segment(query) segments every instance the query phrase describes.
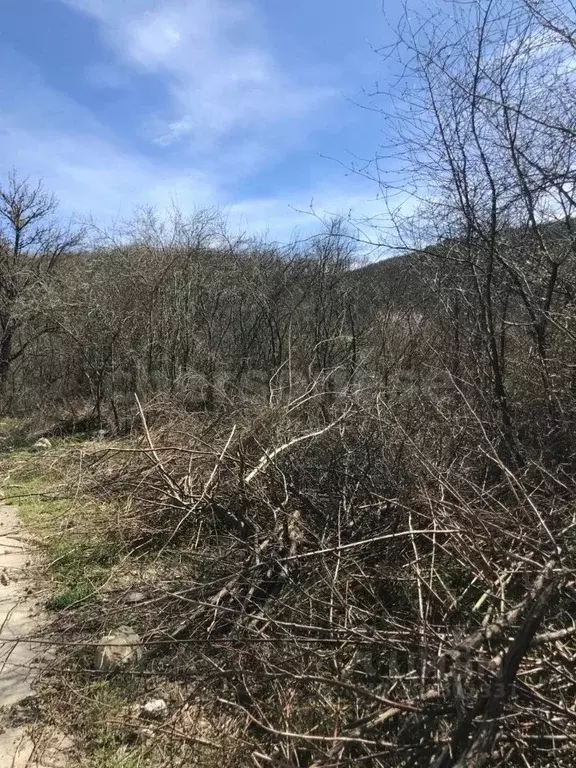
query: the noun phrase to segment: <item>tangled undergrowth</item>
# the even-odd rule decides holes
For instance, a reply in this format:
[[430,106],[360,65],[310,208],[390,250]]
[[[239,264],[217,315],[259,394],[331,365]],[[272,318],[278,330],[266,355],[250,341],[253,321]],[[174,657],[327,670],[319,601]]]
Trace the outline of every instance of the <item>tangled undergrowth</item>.
[[[576,732],[576,683],[573,678],[575,596],[573,485],[530,459],[521,471],[511,472],[472,413],[459,412],[467,427],[443,443],[434,428],[444,417],[439,407],[414,434],[378,396],[335,404],[332,421],[313,420],[304,408],[280,407],[218,417],[179,414],[178,422],[155,426],[153,409],[142,415],[142,434],[135,439],[64,447],[50,461],[66,468],[64,484],[77,490],[48,546],[58,548],[50,572],[67,574],[50,606],[56,610],[51,637],[58,642],[57,664],[43,678],[54,719],[81,737],[94,765],[303,766],[523,766],[572,765]],[[93,669],[93,648],[101,634],[119,625],[131,625],[143,638],[143,660],[105,678]],[[141,718],[139,704],[160,697],[168,704],[166,718],[153,722]]]

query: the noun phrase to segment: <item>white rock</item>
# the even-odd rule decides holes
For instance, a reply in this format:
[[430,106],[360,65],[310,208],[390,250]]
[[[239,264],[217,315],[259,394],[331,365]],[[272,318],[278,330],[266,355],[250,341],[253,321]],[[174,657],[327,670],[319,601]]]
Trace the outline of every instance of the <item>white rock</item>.
[[108,672],[117,668],[140,660],[143,654],[140,637],[133,629],[127,626],[122,626],[117,629],[108,633],[108,634],[101,638],[95,650],[94,659],[94,665],[96,669],[104,672]]
[[148,702],[141,707],[141,714],[142,716],[155,719],[164,717],[167,713],[168,707],[166,702],[162,699],[156,699]]
[[128,604],[134,604],[142,602],[147,599],[147,595],[144,593],[136,591],[132,591],[124,596],[123,601]]
[[47,450],[51,448],[52,446],[51,442],[47,438],[43,437],[38,440],[31,446],[30,450],[34,452],[38,452]]

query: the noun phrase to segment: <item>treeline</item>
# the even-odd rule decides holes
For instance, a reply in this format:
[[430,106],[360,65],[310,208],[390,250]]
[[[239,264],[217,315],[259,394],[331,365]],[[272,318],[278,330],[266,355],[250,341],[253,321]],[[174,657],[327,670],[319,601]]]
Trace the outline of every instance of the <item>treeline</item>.
[[163,217],[151,210],[140,212],[120,233],[96,233],[55,224],[56,202],[42,187],[12,175],[1,192],[3,227],[0,304],[0,375],[4,413],[23,413],[36,409],[68,417],[70,423],[126,433],[133,424],[136,394],[143,402],[159,396],[189,411],[231,410],[254,404],[284,405],[308,396],[326,420],[334,404],[349,395],[378,392],[389,402],[417,395],[454,408],[467,404],[497,438],[508,461],[521,462],[523,451],[544,450],[566,458],[571,449],[576,371],[574,366],[576,279],[573,265],[576,236],[571,215],[555,223],[536,221],[530,209],[511,226],[508,216],[487,224],[471,218],[464,233],[431,246],[414,247],[408,254],[358,268],[359,245],[341,220],[331,220],[317,236],[284,247],[227,235],[216,212],[201,212],[187,217],[177,210]]
[[[19,195],[30,212],[49,197],[42,188],[12,176],[2,195],[5,226],[1,260],[5,289],[2,298],[2,394],[4,411],[24,412],[35,407],[91,411],[94,423],[125,432],[134,408],[134,394],[145,400],[162,392],[188,409],[209,411],[251,401],[286,401],[320,386],[325,405],[343,388],[351,387],[366,358],[369,337],[380,323],[376,296],[366,303],[362,287],[350,277],[355,258],[355,244],[340,221],[330,221],[319,236],[284,247],[226,236],[218,215],[206,211],[186,217],[176,210],[162,219],[153,211],[141,212],[120,235],[66,231],[65,236],[40,209],[19,232],[20,213],[14,213],[12,202]],[[410,319],[395,319],[400,337],[409,331]],[[78,248],[90,235],[94,241],[90,248]]]
[[505,460],[521,464],[525,451],[543,451],[559,459],[571,455],[576,370],[573,364],[576,335],[575,231],[571,215],[554,223],[537,221],[530,209],[511,226],[508,215],[488,223],[471,218],[461,236],[442,239],[436,246],[413,247],[409,254],[358,268],[359,245],[342,221],[331,220],[317,236],[283,247],[227,235],[217,214],[205,211],[187,217],[177,210],[163,217],[151,210],[141,212],[121,231],[113,234],[66,228],[55,223],[56,202],[42,187],[12,175],[1,193],[3,228],[0,294],[0,373],[3,411],[7,414],[39,409],[62,416],[69,424],[126,433],[134,424],[135,394],[144,402],[158,396],[189,411],[231,410],[254,404],[283,405],[307,396],[326,420],[334,403],[378,392],[387,402],[425,396],[437,405],[472,409],[498,441]]

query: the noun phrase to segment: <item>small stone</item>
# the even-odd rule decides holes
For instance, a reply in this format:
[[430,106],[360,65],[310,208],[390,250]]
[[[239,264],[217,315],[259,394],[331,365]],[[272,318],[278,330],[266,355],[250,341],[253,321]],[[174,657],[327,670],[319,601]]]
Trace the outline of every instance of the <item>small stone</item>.
[[10,584],[10,579],[6,571],[3,571],[0,575],[0,582],[2,585],[7,586]]
[[148,702],[141,707],[141,715],[148,718],[155,719],[163,718],[167,714],[168,708],[166,702],[162,699],[156,699]]
[[52,444],[47,438],[43,437],[38,440],[31,446],[30,450],[34,452],[39,452],[47,450],[52,448]]
[[134,604],[142,602],[147,599],[147,595],[141,592],[133,591],[124,596],[123,602],[130,604]]
[[122,626],[117,629],[109,633],[101,638],[95,650],[94,661],[94,665],[96,669],[104,672],[108,672],[124,665],[138,661],[142,658],[142,654],[141,640],[139,636],[131,627],[126,626]]

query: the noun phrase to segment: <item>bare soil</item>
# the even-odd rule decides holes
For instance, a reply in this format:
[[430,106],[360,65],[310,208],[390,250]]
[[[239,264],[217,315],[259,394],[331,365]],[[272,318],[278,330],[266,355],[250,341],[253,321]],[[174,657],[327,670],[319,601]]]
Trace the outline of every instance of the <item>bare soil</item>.
[[[37,642],[46,619],[40,603],[36,597],[30,568],[36,555],[31,541],[26,539],[16,508],[0,503],[0,712],[4,715],[34,695],[34,685],[47,658],[45,646]],[[64,768],[68,763],[65,754],[69,744],[61,734],[20,726],[9,726],[0,731],[0,768]]]

